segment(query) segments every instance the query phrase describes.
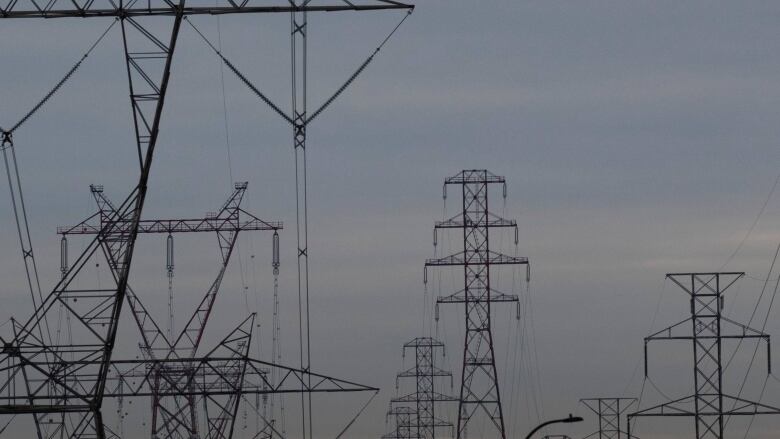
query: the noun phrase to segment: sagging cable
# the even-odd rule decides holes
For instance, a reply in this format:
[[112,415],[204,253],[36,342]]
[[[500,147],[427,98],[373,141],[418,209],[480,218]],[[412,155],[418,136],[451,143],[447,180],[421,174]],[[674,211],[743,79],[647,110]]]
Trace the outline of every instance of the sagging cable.
[[412,14],[413,10],[409,9],[400,21],[378,46],[374,51],[345,82],[342,86],[338,88],[334,94],[328,99],[316,110],[312,114],[306,121],[307,124],[312,121],[338,98],[356,79],[368,66],[374,58],[400,27],[408,17]]
[[223,62],[236,76],[243,83],[259,98],[265,103],[276,113],[290,124],[294,124],[293,119],[282,110],[279,106],[274,103],[263,93],[243,74],[232,64],[210,40],[186,17],[183,18],[201,38],[215,53]]
[[84,61],[105,37],[118,20],[114,20],[108,27],[89,48],[79,60],[51,90],[29,111],[14,125],[9,129],[7,130],[0,128],[3,133],[11,134],[24,124],[48,102],[51,98],[71,77],[79,68]]
[[374,393],[349,422],[334,439],[340,439],[346,432],[355,422],[374,399],[379,393],[379,390],[376,390]]

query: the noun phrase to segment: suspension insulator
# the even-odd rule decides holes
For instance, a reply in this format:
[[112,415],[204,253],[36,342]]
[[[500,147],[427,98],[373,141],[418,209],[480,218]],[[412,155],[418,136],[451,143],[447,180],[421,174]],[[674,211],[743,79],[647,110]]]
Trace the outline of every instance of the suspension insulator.
[[64,277],[68,270],[68,244],[67,239],[64,234],[61,239],[61,266],[60,268],[62,276]]
[[427,267],[424,267],[424,284],[427,284],[428,280],[427,271]]
[[278,274],[279,269],[280,265],[280,252],[279,235],[277,231],[274,231],[273,240],[273,256],[272,265],[274,272],[274,274]]
[[519,242],[519,235],[518,228],[519,227],[515,226],[514,235],[514,244],[517,246]]
[[520,320],[521,312],[521,306],[519,300],[518,301],[516,304],[516,320]]
[[447,196],[447,184],[443,185],[443,199],[446,200]]
[[438,229],[434,228],[433,233],[433,243],[434,247],[437,246],[437,230]]
[[439,306],[438,302],[435,306],[435,321],[438,322],[439,320]]
[[174,244],[173,237],[170,233],[167,238],[166,245],[166,268],[169,274],[172,274],[174,267]]
[[530,262],[526,264],[526,282],[529,283],[530,283]]
[[506,199],[507,197],[507,185],[505,181],[503,184],[502,192],[503,194],[503,198]]

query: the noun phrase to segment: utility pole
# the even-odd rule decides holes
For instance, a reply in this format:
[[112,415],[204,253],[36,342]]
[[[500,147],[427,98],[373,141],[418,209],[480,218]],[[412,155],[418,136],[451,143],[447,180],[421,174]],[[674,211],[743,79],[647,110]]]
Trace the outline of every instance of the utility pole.
[[413,350],[415,357],[415,365],[397,375],[397,382],[402,379],[414,379],[415,385],[415,392],[391,399],[391,404],[415,404],[415,421],[413,425],[416,429],[416,436],[420,439],[435,439],[437,427],[442,428],[446,427],[452,428],[452,423],[436,417],[436,404],[442,402],[453,402],[459,399],[436,391],[436,384],[437,378],[448,377],[452,381],[452,373],[436,366],[437,351],[441,350],[442,356],[444,352],[444,344],[438,340],[430,337],[418,337],[404,344],[403,350],[405,355],[407,350]]
[[585,406],[598,416],[599,425],[599,429],[585,438],[597,437],[599,439],[622,439],[627,434],[622,431],[621,422],[622,415],[632,407],[638,401],[634,398],[589,398],[580,400]]
[[[686,416],[695,418],[695,439],[722,439],[724,435],[724,416],[752,416],[762,414],[780,415],[780,409],[724,394],[723,387],[722,344],[724,340],[756,339],[766,341],[768,373],[771,373],[770,348],[770,335],[731,320],[721,314],[725,303],[722,294],[744,276],[744,272],[713,272],[709,273],[670,273],[665,276],[683,290],[690,298],[690,317],[645,338],[645,376],[649,376],[647,350],[649,342],[677,340],[691,341],[693,350],[693,366],[694,394],[632,413],[628,415],[628,433],[631,438],[631,418],[644,417]],[[731,403],[732,409],[726,408]]]
[[486,170],[465,170],[445,180],[444,195],[448,185],[459,186],[462,199],[462,211],[454,217],[435,223],[434,240],[439,229],[458,229],[462,231],[463,246],[461,251],[445,257],[427,260],[425,264],[425,281],[427,281],[427,267],[463,267],[464,289],[448,296],[438,298],[436,303],[465,303],[465,333],[456,439],[464,438],[467,425],[477,413],[484,414],[494,428],[494,433],[502,439],[506,439],[504,418],[500,395],[491,322],[491,304],[519,301],[517,296],[504,294],[494,290],[491,281],[491,267],[498,265],[528,265],[528,258],[503,255],[491,247],[490,230],[501,227],[515,228],[515,243],[517,243],[517,226],[515,221],[501,218],[489,210],[489,188],[500,184],[504,198],[506,194],[506,183],[504,178],[493,174]]

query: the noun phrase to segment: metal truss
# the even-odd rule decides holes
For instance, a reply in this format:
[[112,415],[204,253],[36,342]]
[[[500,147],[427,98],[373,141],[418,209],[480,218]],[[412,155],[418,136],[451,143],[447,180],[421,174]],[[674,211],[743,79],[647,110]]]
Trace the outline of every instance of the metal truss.
[[442,402],[456,402],[457,398],[436,391],[436,384],[437,378],[448,378],[452,381],[452,373],[436,366],[437,351],[444,352],[444,344],[438,340],[430,337],[418,337],[403,345],[404,357],[407,350],[414,350],[415,365],[397,375],[396,386],[398,386],[398,381],[404,379],[414,379],[415,391],[392,399],[390,404],[414,404],[415,412],[415,418],[412,427],[416,429],[416,437],[423,439],[435,439],[437,427],[442,428],[453,428],[452,423],[436,417],[436,404]]
[[[744,272],[715,272],[710,273],[671,273],[666,276],[690,296],[691,317],[645,338],[645,373],[647,377],[647,347],[649,342],[662,340],[692,340],[694,359],[694,394],[632,413],[628,415],[628,432],[630,436],[632,418],[645,417],[686,416],[695,418],[696,439],[723,439],[724,416],[771,414],[780,415],[780,409],[723,394],[723,376],[721,351],[723,339],[764,339],[769,350],[770,335],[724,318],[721,313],[724,305],[723,293],[744,276]],[[768,372],[771,373],[771,362],[768,356]],[[723,409],[730,402],[733,409]]]
[[[1,339],[0,372],[5,377],[0,386],[0,414],[33,413],[38,438],[103,438],[115,436],[104,425],[101,409],[122,306],[128,293],[128,278],[146,196],[174,54],[181,24],[185,16],[249,13],[291,13],[295,17],[318,11],[361,11],[389,9],[413,9],[411,5],[389,0],[336,1],[228,0],[213,2],[175,0],[110,0],[105,2],[92,0],[63,0],[37,1],[0,0],[0,18],[75,18],[112,17],[120,20],[139,169],[138,183],[103,223],[103,227],[72,265],[63,270],[62,278],[24,324],[14,322],[14,337],[10,340]],[[90,289],[79,287],[83,269],[102,257],[112,269],[111,285]],[[75,323],[72,336],[78,344],[54,342],[42,328],[60,309],[64,310],[66,320]],[[293,18],[293,29],[305,29],[300,20]],[[306,253],[305,237],[298,251]],[[39,422],[40,416],[49,416],[48,423]],[[148,17],[156,17],[154,26],[149,26]],[[307,353],[305,362],[307,373],[310,366]],[[300,390],[313,388],[309,381]],[[305,49],[301,62],[305,65]],[[305,116],[305,103],[301,113]]]
[[[111,360],[111,373],[106,381],[105,397],[116,398],[149,397],[198,397],[212,400],[217,397],[234,397],[238,395],[300,393],[302,386],[305,392],[324,393],[366,391],[379,391],[376,388],[251,358],[248,353],[254,319],[252,314],[211,350],[202,356],[185,358]],[[0,397],[3,402],[22,402],[30,400],[27,394]],[[34,413],[34,406],[21,407],[11,413]],[[41,360],[36,366],[49,367],[54,366]],[[75,379],[68,379],[72,386],[83,385]],[[268,377],[274,371],[279,378],[273,381]],[[171,422],[178,422],[179,416],[171,416]],[[224,407],[233,407],[232,403],[219,403]],[[40,385],[40,381],[30,380],[33,385]],[[160,385],[154,382],[162,378],[164,382]],[[163,369],[170,373],[159,373]],[[42,395],[34,399],[45,399]]]
[[46,1],[36,0],[27,1],[11,0],[3,0],[0,4],[0,18],[49,18],[72,17],[78,18],[95,17],[113,17],[128,18],[146,16],[213,15],[219,15],[243,13],[325,12],[344,11],[362,11],[396,9],[409,9],[413,6],[398,1],[386,0],[319,0],[298,1],[276,0],[240,0],[200,1],[180,2],[169,0],[111,0],[107,1],[85,0],[50,0]]
[[[193,358],[196,354],[236,242],[240,231],[270,230],[274,232],[275,249],[278,244],[278,232],[284,225],[280,222],[266,222],[240,208],[248,184],[244,182],[234,184],[234,191],[218,211],[207,214],[205,218],[187,219],[141,220],[137,233],[168,234],[168,260],[169,282],[172,278],[173,262],[172,245],[173,233],[216,232],[222,258],[217,276],[183,329],[175,339],[165,335],[133,290],[128,287],[127,300],[142,338],[141,349],[146,359]],[[180,368],[161,367],[154,370],[156,375],[152,383],[152,410],[151,437],[157,439],[198,436],[198,420],[197,413],[200,407],[192,396],[184,398],[178,395],[164,396],[163,386],[185,372]],[[68,235],[89,235],[98,232],[115,211],[114,204],[104,195],[102,186],[91,186],[91,191],[98,205],[98,212],[75,226],[58,227],[58,233],[63,236],[63,245],[67,246],[65,239]],[[173,413],[165,407],[178,407]],[[222,418],[233,416],[228,412],[224,412]],[[187,416],[180,416],[184,410],[189,410]],[[61,265],[66,266],[68,261],[63,261]]]
[[[16,324],[13,340],[1,340],[4,346],[0,356],[0,370],[7,379],[0,387],[0,413],[33,413],[38,437],[106,437],[101,410],[106,378],[117,331],[118,320],[124,300],[137,232],[147,190],[147,184],[158,134],[164,98],[167,90],[171,62],[182,17],[179,13],[169,18],[171,23],[163,36],[155,36],[132,19],[122,20],[124,43],[130,85],[140,172],[137,185],[47,297],[36,309],[32,317],[25,324]],[[74,331],[78,344],[52,343],[39,334],[41,325],[58,310],[60,304],[75,325]],[[102,254],[115,273],[111,286],[88,289],[76,287],[84,266]],[[144,55],[132,50],[152,41],[157,49]],[[39,423],[40,415],[60,413],[56,422]],[[115,226],[117,222],[129,223],[128,227],[121,229]],[[15,397],[20,393],[26,396],[21,401]],[[131,23],[134,30],[128,29],[126,22]],[[139,85],[140,77],[146,86]],[[21,2],[12,2],[12,7]]]
[[528,265],[528,259],[504,255],[491,249],[489,235],[491,229],[499,227],[515,228],[515,242],[517,242],[517,222],[498,217],[489,210],[489,188],[494,184],[503,185],[503,195],[506,196],[506,184],[504,178],[483,170],[465,170],[445,180],[445,197],[447,185],[461,186],[462,212],[457,216],[435,224],[434,239],[436,243],[438,229],[463,229],[463,250],[450,256],[427,260],[425,264],[427,282],[427,267],[463,266],[464,289],[445,297],[438,298],[436,303],[465,303],[465,335],[456,438],[461,439],[468,423],[478,411],[489,419],[500,437],[506,439],[506,435],[495,359],[491,320],[491,303],[498,302],[519,302],[518,297],[501,293],[493,289],[490,279],[491,265]]
[[621,423],[621,417],[627,411],[637,402],[637,398],[618,398],[589,398],[580,400],[585,406],[598,416],[599,424],[599,430],[585,437],[588,438],[598,437],[598,439],[619,439],[626,437],[627,433],[622,430]]
[[386,416],[387,419],[392,419],[392,423],[394,427],[391,432],[382,436],[382,439],[421,439],[417,434],[417,430],[414,426],[416,422],[416,410],[408,406],[393,406],[388,412]]

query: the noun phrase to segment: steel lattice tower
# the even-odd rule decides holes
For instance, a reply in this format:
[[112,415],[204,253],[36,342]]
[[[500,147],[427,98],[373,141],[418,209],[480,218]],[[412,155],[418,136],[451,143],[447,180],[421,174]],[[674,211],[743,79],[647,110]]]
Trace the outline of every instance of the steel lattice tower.
[[393,418],[394,429],[389,433],[382,436],[382,439],[420,439],[414,426],[417,421],[415,409],[408,406],[391,406],[385,418]]
[[[298,278],[304,277],[302,290],[306,292],[306,331],[308,335],[308,284],[305,188],[305,127],[311,119],[333,101],[333,97],[310,117],[306,117],[306,51],[305,46],[307,13],[344,11],[411,10],[412,6],[395,1],[369,0],[359,2],[283,0],[214,1],[212,5],[182,0],[115,1],[111,2],[53,0],[42,3],[10,1],[0,5],[0,19],[51,18],[114,19],[119,22],[128,81],[135,146],[139,170],[137,183],[94,239],[62,275],[62,279],[45,298],[41,293],[32,316],[22,324],[15,323],[13,338],[1,340],[0,363],[7,374],[0,386],[0,414],[11,415],[28,414],[33,416],[38,437],[64,437],[105,438],[113,434],[104,425],[102,408],[122,307],[129,291],[128,280],[146,196],[171,72],[172,62],[184,17],[195,15],[290,13],[294,45],[302,46],[300,50],[293,49],[294,119],[287,117],[295,128],[296,172],[296,182],[303,182],[303,191],[296,191],[302,214],[298,215],[299,258],[304,260]],[[116,275],[110,286],[93,290],[84,290],[76,286],[88,266],[102,256]],[[47,323],[59,309],[65,310],[65,319],[73,324],[80,344],[53,342]],[[303,393],[312,390],[307,336],[306,355],[302,353],[299,385]],[[60,415],[63,420],[51,429],[39,421],[43,416]],[[14,128],[2,132],[1,150],[9,149]],[[30,243],[22,239],[25,264],[34,263]],[[309,421],[308,431],[310,437],[313,429]],[[246,84],[247,79],[236,72]]]
[[599,430],[587,436],[587,438],[594,437],[601,439],[622,439],[627,434],[621,430],[621,416],[634,405],[638,401],[634,398],[589,398],[580,400],[585,406],[598,416],[599,424]]
[[[223,279],[240,231],[273,231],[275,247],[278,242],[278,232],[283,226],[281,222],[264,221],[242,209],[241,205],[248,182],[234,184],[234,190],[218,211],[209,213],[204,218],[188,219],[166,219],[140,220],[138,228],[138,234],[167,234],[167,265],[169,285],[172,279],[173,259],[173,234],[190,233],[216,232],[221,256],[221,263],[216,278],[211,284],[183,329],[178,334],[164,333],[132,288],[127,289],[127,301],[141,336],[140,346],[144,359],[160,359],[193,358],[197,353]],[[166,439],[188,436],[195,437],[199,435],[199,428],[195,395],[191,394],[185,398],[177,396],[152,396],[151,438]],[[62,237],[63,255],[67,255],[67,235],[96,235],[104,228],[105,224],[116,212],[115,204],[103,193],[103,187],[94,185],[89,187],[98,206],[98,212],[75,226],[59,227],[57,231]],[[152,392],[166,394],[165,388],[184,389],[192,384],[191,374],[196,371],[197,367],[169,367],[164,363],[153,371]],[[233,427],[234,415],[229,411],[221,411],[221,417],[230,419],[229,424],[224,422],[218,425],[222,430]],[[67,259],[61,260],[61,271],[67,271]],[[175,413],[170,412],[169,407],[176,407]],[[232,403],[237,404],[239,400],[235,397]],[[129,225],[119,224],[120,229]],[[242,350],[249,346],[242,346]]]
[[436,303],[465,303],[465,334],[456,438],[461,439],[471,418],[481,409],[492,423],[501,439],[506,439],[506,435],[495,358],[491,319],[491,304],[499,302],[518,302],[518,297],[493,290],[490,277],[492,265],[528,265],[528,259],[503,255],[490,247],[490,230],[499,227],[515,228],[515,239],[517,240],[517,226],[515,220],[506,220],[489,211],[489,188],[493,185],[502,185],[504,197],[506,193],[505,179],[486,170],[465,170],[445,180],[445,195],[447,185],[460,185],[462,193],[462,212],[454,217],[435,224],[435,231],[442,229],[462,229],[463,248],[460,252],[441,258],[427,260],[425,264],[427,282],[427,267],[450,266],[463,266],[464,289],[448,296],[438,298]]
[[[722,310],[724,305],[723,293],[744,276],[744,272],[716,272],[712,273],[673,273],[665,275],[690,296],[691,317],[645,338],[645,373],[647,377],[647,347],[649,342],[660,340],[692,340],[694,367],[694,394],[628,415],[628,434],[631,435],[631,419],[635,417],[664,416],[694,416],[696,439],[723,439],[724,416],[770,414],[780,414],[780,409],[723,394],[722,340],[737,339],[757,339],[765,341],[769,352],[770,335],[723,317]],[[771,364],[768,356],[768,367],[771,374]],[[731,409],[725,408],[729,403],[733,404]]]
[[401,379],[415,379],[415,392],[391,399],[391,404],[415,404],[416,412],[416,419],[413,426],[416,427],[416,436],[420,439],[436,439],[436,427],[452,427],[452,423],[436,417],[436,403],[441,402],[457,401],[457,398],[436,391],[436,378],[443,377],[453,378],[451,372],[443,370],[436,366],[437,351],[444,351],[444,344],[438,340],[430,337],[418,337],[404,344],[404,357],[407,350],[413,350],[415,355],[415,365],[397,375],[397,381]]

